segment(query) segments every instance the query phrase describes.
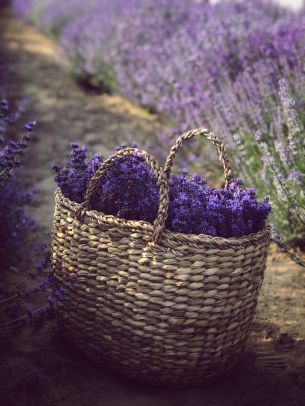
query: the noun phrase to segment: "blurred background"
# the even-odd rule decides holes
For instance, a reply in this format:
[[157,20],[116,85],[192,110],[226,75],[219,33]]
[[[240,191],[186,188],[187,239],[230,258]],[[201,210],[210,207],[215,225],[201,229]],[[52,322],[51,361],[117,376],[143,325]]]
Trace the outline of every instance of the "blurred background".
[[[300,9],[304,4],[304,1],[302,0],[274,0],[279,4],[289,7],[296,10]],[[222,0],[211,0],[211,3],[215,3]]]

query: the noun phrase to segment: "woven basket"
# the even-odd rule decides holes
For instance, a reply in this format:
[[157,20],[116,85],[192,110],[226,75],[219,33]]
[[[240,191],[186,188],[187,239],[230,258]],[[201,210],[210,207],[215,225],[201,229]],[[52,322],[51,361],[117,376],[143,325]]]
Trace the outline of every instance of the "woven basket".
[[[66,198],[57,189],[52,248],[52,264],[55,278],[59,285],[69,285],[65,298],[58,305],[59,320],[66,337],[96,362],[109,365],[123,374],[149,383],[179,386],[194,386],[225,371],[235,364],[243,349],[255,311],[259,289],[262,283],[269,243],[269,228],[242,238],[222,238],[203,235],[188,235],[164,230],[168,205],[168,179],[175,154],[185,141],[195,136],[204,136],[216,145],[219,157],[224,167],[226,187],[233,180],[232,172],[222,143],[209,130],[201,129],[184,133],[172,147],[163,171],[154,159],[145,152],[132,148],[123,149],[107,159],[91,180],[83,204],[77,204]],[[89,209],[91,196],[103,175],[115,161],[131,154],[138,154],[152,169],[160,189],[160,204],[157,218],[154,225],[144,221],[128,221]]]

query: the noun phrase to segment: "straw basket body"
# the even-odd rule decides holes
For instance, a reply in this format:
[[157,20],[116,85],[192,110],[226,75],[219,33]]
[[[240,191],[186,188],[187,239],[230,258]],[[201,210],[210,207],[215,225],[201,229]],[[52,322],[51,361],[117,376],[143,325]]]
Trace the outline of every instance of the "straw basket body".
[[[246,237],[227,239],[202,235],[190,235],[175,233],[164,230],[168,202],[167,183],[173,148],[163,171],[154,160],[141,154],[146,162],[151,165],[156,175],[160,189],[160,207],[158,217],[154,225],[143,221],[127,221],[88,209],[89,200],[97,181],[112,163],[114,158],[107,160],[89,188],[84,203],[80,205],[70,201],[57,190],[53,232],[52,263],[54,275],[60,286],[69,286],[64,299],[57,304],[60,323],[67,338],[96,362],[106,364],[130,377],[156,384],[183,386],[197,385],[234,365],[243,349],[255,311],[259,291],[263,278],[269,242],[269,228]],[[230,181],[230,172],[226,172],[226,182]]]

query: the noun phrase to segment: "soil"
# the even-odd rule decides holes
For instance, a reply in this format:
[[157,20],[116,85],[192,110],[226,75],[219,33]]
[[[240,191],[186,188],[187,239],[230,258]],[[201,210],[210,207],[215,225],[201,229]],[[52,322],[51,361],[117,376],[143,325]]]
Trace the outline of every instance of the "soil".
[[[94,365],[65,342],[60,335],[55,321],[46,322],[38,328],[24,327],[9,334],[0,334],[1,366],[0,404],[8,405],[113,406],[133,405],[138,406],[197,406],[205,404],[217,406],[300,406],[305,404],[305,270],[272,246],[270,252],[264,283],[261,292],[256,316],[243,358],[231,372],[220,380],[207,386],[182,390],[176,390],[153,388],[128,381],[109,370]],[[50,238],[50,230],[54,206],[53,194],[55,186],[50,168],[50,162],[61,162],[67,154],[70,139],[86,143],[91,151],[107,155],[118,146],[135,140],[140,147],[154,146],[162,126],[157,116],[151,114],[118,96],[101,95],[79,87],[68,74],[67,64],[56,45],[32,28],[14,20],[5,9],[0,18],[0,51],[6,62],[6,71],[2,76],[8,85],[8,98],[18,100],[26,96],[31,98],[31,118],[39,121],[34,141],[28,152],[23,176],[25,184],[38,186],[40,190],[35,203],[29,210],[40,226],[34,238],[47,243]],[[8,272],[2,281],[8,287],[20,281],[20,272]],[[35,282],[24,279],[29,286]]]

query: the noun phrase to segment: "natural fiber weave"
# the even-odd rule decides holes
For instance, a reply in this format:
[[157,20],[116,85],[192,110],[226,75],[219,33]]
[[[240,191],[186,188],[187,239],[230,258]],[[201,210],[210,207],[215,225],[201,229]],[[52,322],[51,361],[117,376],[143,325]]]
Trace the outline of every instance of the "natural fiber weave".
[[[119,152],[105,161],[91,181],[83,204],[77,204],[66,198],[57,190],[53,232],[52,261],[54,275],[60,286],[69,286],[64,299],[58,303],[59,318],[65,335],[79,348],[96,362],[107,364],[128,376],[156,384],[184,386],[195,385],[228,369],[236,362],[243,349],[255,311],[259,289],[262,283],[269,243],[269,229],[245,237],[228,239],[203,235],[190,235],[170,232],[164,229],[168,205],[168,193],[167,182],[175,154],[185,140],[197,136],[205,136],[217,146],[219,157],[224,166],[226,185],[234,178],[223,145],[210,131],[202,129],[185,133],[177,141],[171,150],[163,171],[155,160],[145,152],[130,148]],[[160,189],[160,207],[155,225],[142,221],[128,221],[112,216],[89,210],[90,198],[103,174],[115,160],[130,154],[138,154],[152,167]]]

